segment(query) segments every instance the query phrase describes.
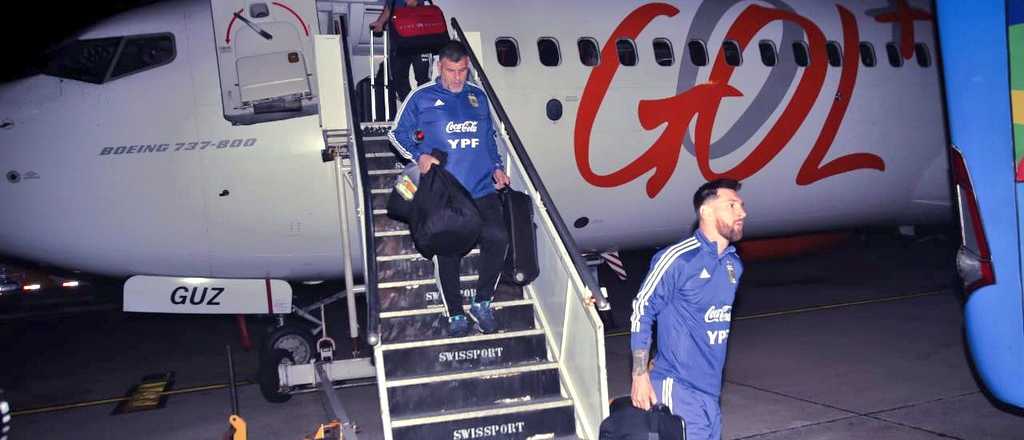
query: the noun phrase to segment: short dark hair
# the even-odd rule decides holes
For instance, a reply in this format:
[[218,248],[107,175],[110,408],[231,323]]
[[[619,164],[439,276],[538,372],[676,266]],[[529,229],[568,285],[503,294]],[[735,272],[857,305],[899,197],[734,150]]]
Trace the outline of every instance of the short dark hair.
[[700,186],[693,196],[693,204],[695,213],[699,214],[700,207],[707,201],[717,199],[717,190],[723,188],[732,190],[738,192],[742,186],[740,182],[730,179],[722,178],[707,182]]
[[461,42],[457,40],[451,40],[443,46],[441,48],[438,52],[439,59],[445,59],[454,62],[458,62],[462,60],[462,58],[468,56],[468,51],[465,45]]

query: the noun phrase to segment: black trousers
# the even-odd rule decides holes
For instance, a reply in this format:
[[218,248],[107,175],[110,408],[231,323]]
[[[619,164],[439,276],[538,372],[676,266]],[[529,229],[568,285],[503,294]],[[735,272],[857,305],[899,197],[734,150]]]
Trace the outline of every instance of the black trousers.
[[429,67],[428,62],[424,61],[420,54],[401,52],[392,52],[390,60],[389,60],[391,72],[391,83],[398,99],[403,101],[412,89],[408,80],[410,65],[412,66],[417,84],[421,85],[429,81]]
[[[507,227],[505,222],[502,204],[497,194],[491,194],[474,200],[483,220],[481,234],[478,242],[480,249],[480,255],[478,267],[479,278],[476,285],[475,302],[491,301],[504,264],[509,241]],[[436,255],[438,277],[443,297],[450,316],[463,314],[463,297],[460,287],[459,275],[462,257]]]

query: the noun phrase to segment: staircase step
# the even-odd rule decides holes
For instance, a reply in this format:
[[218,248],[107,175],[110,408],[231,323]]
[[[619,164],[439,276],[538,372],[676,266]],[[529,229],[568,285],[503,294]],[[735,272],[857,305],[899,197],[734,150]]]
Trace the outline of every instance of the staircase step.
[[[435,282],[431,280],[430,282],[393,287],[377,288],[382,312],[388,312],[421,309],[444,306]],[[499,283],[493,298],[493,302],[502,302],[520,300],[524,299],[521,287],[513,285]],[[475,295],[477,282],[475,277],[466,279],[460,282],[460,290],[464,299],[464,304],[468,304]]]
[[[385,189],[376,189],[371,191],[371,205],[375,211],[379,209],[383,210],[387,208],[387,202],[394,187],[389,187]],[[379,217],[375,216],[374,220],[375,225]],[[388,219],[385,212],[382,218]]]
[[[403,311],[401,316],[388,315],[397,312],[381,313],[381,338],[383,343],[410,342],[448,338],[448,320],[444,313],[444,307],[437,307],[426,309]],[[533,306],[528,300],[523,302],[508,302],[492,303],[495,316],[499,324],[499,332],[521,331],[536,328]]]
[[393,440],[456,439],[486,439],[553,438],[565,436],[575,436],[575,418],[571,400],[558,398],[534,400],[524,404],[451,413],[429,417],[392,419]]
[[380,237],[375,239],[375,255],[379,257],[385,257],[399,255],[418,254],[412,239],[410,235],[401,235],[399,236]]
[[397,160],[397,157],[392,154],[379,152],[380,153],[368,153],[366,156],[367,171],[399,169],[399,170],[404,169],[405,166]]
[[454,411],[480,407],[508,405],[527,402],[538,398],[560,396],[559,371],[555,362],[544,363],[490,370],[476,371],[406,379],[388,380],[387,390],[390,413],[393,418],[428,413]]
[[542,329],[472,336],[457,339],[451,342],[418,342],[382,345],[385,373],[388,381],[424,375],[509,367],[547,361],[546,343]]
[[389,122],[378,122],[374,123],[361,123],[362,136],[365,143],[369,144],[370,142],[379,143],[383,142],[385,145],[389,145],[386,137],[391,128],[392,124]]
[[375,189],[390,189],[394,185],[396,176],[402,172],[402,168],[388,168],[386,169],[370,169],[367,171],[368,175],[368,181],[364,187],[372,190]]
[[[427,279],[435,277],[435,266],[433,260],[429,260],[416,255],[420,258],[406,259],[401,259],[382,261],[378,260],[377,265],[378,283]],[[474,252],[463,257],[461,261],[460,275],[478,275],[478,269],[479,253]]]

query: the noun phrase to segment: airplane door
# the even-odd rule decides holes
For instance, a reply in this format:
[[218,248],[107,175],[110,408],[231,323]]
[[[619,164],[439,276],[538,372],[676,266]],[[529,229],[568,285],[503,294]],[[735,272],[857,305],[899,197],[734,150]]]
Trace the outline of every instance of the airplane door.
[[211,0],[215,43],[219,71],[224,118],[234,124],[245,125],[315,114],[318,110],[318,95],[316,85],[312,37],[318,30],[315,2],[231,0]]

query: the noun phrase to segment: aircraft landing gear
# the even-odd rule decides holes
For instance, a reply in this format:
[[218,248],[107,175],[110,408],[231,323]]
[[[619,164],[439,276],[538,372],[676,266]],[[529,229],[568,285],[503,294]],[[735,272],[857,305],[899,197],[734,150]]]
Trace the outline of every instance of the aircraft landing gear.
[[282,349],[274,349],[260,358],[258,373],[258,381],[261,394],[268,402],[277,403],[282,403],[291,399],[291,387],[280,383],[279,372],[280,365],[295,365],[292,355],[289,351]]
[[312,338],[313,334],[309,329],[300,324],[290,322],[286,322],[273,329],[268,335],[261,348],[261,359],[265,358],[273,354],[274,350],[284,350],[290,353],[293,364],[302,364],[307,363],[314,358],[316,351]]

